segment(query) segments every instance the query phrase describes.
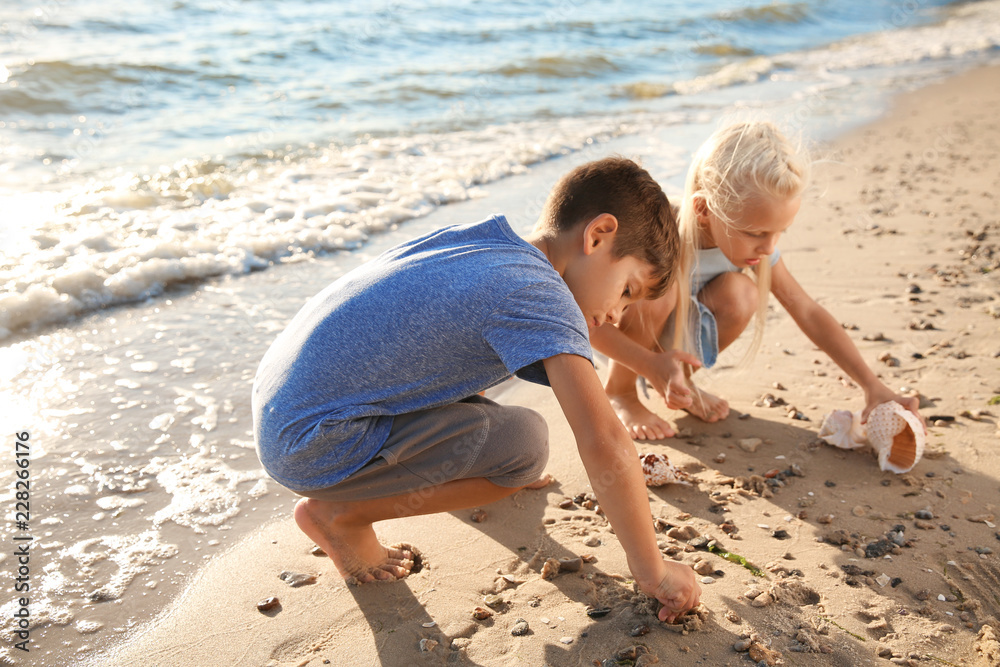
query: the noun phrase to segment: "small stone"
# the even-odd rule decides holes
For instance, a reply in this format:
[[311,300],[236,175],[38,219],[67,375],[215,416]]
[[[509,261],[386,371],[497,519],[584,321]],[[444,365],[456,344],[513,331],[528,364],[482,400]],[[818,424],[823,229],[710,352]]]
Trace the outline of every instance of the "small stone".
[[576,505],[572,499],[565,499],[559,503],[558,502],[558,507],[565,509],[571,509]]
[[280,606],[280,600],[276,597],[271,597],[264,599],[257,603],[257,608],[261,613],[266,612],[271,610]]
[[437,640],[426,638],[422,638],[419,643],[419,648],[421,652],[429,652],[433,651],[438,644]]
[[288,571],[283,571],[278,577],[287,583],[291,587],[298,587],[315,583],[317,579],[317,576],[313,574],[299,573]]
[[489,594],[484,597],[484,602],[487,606],[495,609],[498,607],[503,605],[505,603],[501,595],[495,594]]
[[683,526],[676,526],[667,531],[667,536],[673,539],[684,542],[696,538],[701,534],[691,525],[685,525]]
[[875,578],[880,587],[884,587],[891,582],[891,578],[884,573]]
[[631,637],[637,637],[646,635],[650,632],[650,628],[646,624],[641,624],[632,628],[629,633]]
[[545,561],[541,570],[541,579],[550,580],[560,573],[560,565],[559,561],[553,558],[550,558]]
[[588,617],[593,619],[602,618],[607,615],[611,612],[611,607],[602,607],[598,608],[588,609],[586,613]]
[[726,459],[726,454],[724,453],[719,453],[713,459],[715,463],[721,464],[725,463]]
[[590,536],[584,541],[584,545],[590,547],[596,547],[601,545],[601,540],[596,536]]
[[732,610],[728,610],[725,614],[725,618],[732,623],[737,624],[741,623],[742,621],[741,617]]
[[784,529],[779,529],[772,531],[771,535],[776,539],[783,540],[790,539],[791,535]]
[[577,572],[582,568],[583,560],[579,557],[563,557],[558,559],[559,571],[573,572]]
[[566,636],[559,639],[560,642],[567,645],[573,643],[574,639],[573,637]]
[[738,440],[738,444],[740,448],[749,453],[755,453],[759,448],[763,442],[760,438],[752,437],[754,438],[746,438]]
[[484,510],[480,509],[475,509],[472,513],[470,517],[473,522],[480,523],[484,522],[487,518],[487,514]]
[[317,545],[313,547],[310,551],[311,555],[319,557],[323,557],[327,556],[326,552],[322,548]]
[[702,560],[695,563],[694,568],[695,572],[702,575],[708,575],[712,574],[716,571],[714,567],[710,561]]
[[927,520],[931,520],[935,518],[933,512],[928,509],[917,510],[914,515],[916,519]]
[[824,485],[829,488],[837,487],[836,486],[836,482],[832,481],[833,480],[828,480],[824,482]]
[[524,618],[518,618],[515,623],[511,630],[511,636],[522,636],[527,635],[530,631],[528,623]]
[[831,524],[835,517],[831,514],[826,514],[820,516],[816,519],[818,523],[823,524]]
[[752,642],[749,638],[737,640],[733,645],[734,651],[739,652],[744,652],[748,651]]
[[480,621],[485,620],[493,616],[492,612],[482,607],[476,607],[472,614],[475,619]]
[[768,606],[774,602],[774,600],[770,593],[765,592],[753,598],[752,605],[754,607],[759,607],[757,608]]
[[769,667],[776,665],[782,660],[782,656],[780,652],[770,649],[756,642],[750,645],[749,650],[749,654],[751,659],[758,663],[764,662]]

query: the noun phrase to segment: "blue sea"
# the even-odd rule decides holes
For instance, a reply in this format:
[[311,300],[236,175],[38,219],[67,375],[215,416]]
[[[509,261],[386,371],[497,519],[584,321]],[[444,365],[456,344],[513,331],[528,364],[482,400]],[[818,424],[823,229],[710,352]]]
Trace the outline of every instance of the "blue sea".
[[953,3],[940,0],[806,2],[716,1],[482,3],[469,1],[352,3],[304,0],[265,2],[258,0],[46,0],[5,4],[0,16],[0,339],[97,309],[158,295],[171,285],[257,270],[306,255],[356,247],[371,234],[473,195],[476,186],[522,172],[532,164],[622,135],[717,115],[742,97],[773,102],[853,87],[890,87],[891,75],[872,82],[872,72],[921,66],[939,72],[966,66],[970,60],[995,58],[1000,36],[998,1]]
[[[172,599],[206,559],[271,518],[288,516],[293,497],[264,477],[253,450],[249,401],[251,379],[266,348],[306,299],[345,271],[392,243],[437,225],[506,213],[517,231],[529,229],[549,185],[573,163],[614,152],[639,157],[670,194],[677,194],[692,151],[720,120],[738,112],[763,114],[810,141],[823,140],[878,115],[892,95],[978,65],[1000,62],[1000,0],[961,2],[914,0],[646,2],[552,0],[497,3],[452,0],[358,3],[311,0],[19,0],[0,7],[0,422],[9,432],[31,431],[34,553],[33,632],[45,664],[76,664],[150,619]],[[11,661],[11,562],[0,558],[0,665]],[[12,467],[0,467],[0,503],[13,504]]]

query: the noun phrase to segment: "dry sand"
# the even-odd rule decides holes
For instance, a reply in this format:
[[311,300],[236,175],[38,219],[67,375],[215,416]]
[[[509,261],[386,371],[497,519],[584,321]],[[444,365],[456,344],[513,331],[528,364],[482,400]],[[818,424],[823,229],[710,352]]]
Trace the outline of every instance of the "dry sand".
[[[772,652],[753,656],[790,665],[1000,665],[1000,532],[1000,458],[995,456],[999,407],[988,404],[1000,391],[1000,300],[997,195],[1000,190],[1000,68],[979,70],[901,97],[887,117],[830,145],[797,221],[780,245],[793,275],[845,324],[863,354],[892,388],[917,388],[927,399],[922,414],[942,418],[930,425],[928,453],[910,474],[882,473],[869,452],[837,450],[816,440],[825,412],[862,407],[862,397],[778,308],[771,313],[764,346],[748,370],[735,369],[736,350],[700,381],[729,399],[735,412],[723,423],[709,425],[653,405],[683,429],[675,440],[637,444],[639,451],[667,454],[697,479],[697,485],[649,489],[664,553],[693,565],[701,558],[712,582],[703,584],[704,616],[683,631],[659,624],[633,590],[623,552],[602,515],[570,500],[590,490],[569,429],[548,389],[515,385],[503,400],[538,408],[549,420],[553,485],[486,506],[482,523],[473,522],[470,511],[387,522],[376,527],[384,542],[408,541],[422,548],[429,566],[401,582],[349,588],[289,518],[269,524],[208,564],[174,606],[107,661],[115,665],[590,665],[647,651],[666,665],[744,665],[752,660],[733,646],[749,636]],[[763,576],[667,535],[675,526],[715,540],[764,570]],[[878,558],[866,558],[864,548],[901,525],[904,545]],[[545,560],[593,555],[580,569],[542,578]],[[291,588],[278,577],[285,570],[317,575],[314,583]],[[787,406],[766,408],[759,399],[765,392],[781,398],[809,419],[790,419]],[[472,618],[489,593],[500,599],[486,621]],[[274,595],[281,605],[264,614],[255,605]],[[746,437],[763,442],[752,454],[738,445]],[[510,632],[522,618],[528,633],[516,637]],[[587,610],[607,608],[605,617],[589,618]],[[899,365],[877,361],[886,351]],[[763,475],[781,470],[771,483]]]

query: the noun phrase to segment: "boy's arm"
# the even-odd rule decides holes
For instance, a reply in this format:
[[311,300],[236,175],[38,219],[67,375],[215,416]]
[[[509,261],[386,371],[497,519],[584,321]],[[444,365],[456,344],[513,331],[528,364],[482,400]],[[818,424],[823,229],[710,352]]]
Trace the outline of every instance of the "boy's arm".
[[772,268],[771,289],[776,298],[787,311],[806,336],[824,352],[864,390],[866,405],[861,416],[865,422],[871,410],[879,404],[890,401],[898,402],[918,416],[919,399],[905,398],[896,394],[883,383],[865,362],[857,348],[838,321],[824,308],[808,295],[786,267],[781,258]]
[[629,567],[641,589],[664,604],[659,619],[672,621],[676,616],[698,604],[700,591],[691,568],[674,562],[665,562],[657,546],[644,479],[637,453],[630,437],[611,407],[598,377],[589,361],[577,355],[562,354],[544,360],[544,366],[551,386],[574,433],[580,454],[595,494],[625,551]]

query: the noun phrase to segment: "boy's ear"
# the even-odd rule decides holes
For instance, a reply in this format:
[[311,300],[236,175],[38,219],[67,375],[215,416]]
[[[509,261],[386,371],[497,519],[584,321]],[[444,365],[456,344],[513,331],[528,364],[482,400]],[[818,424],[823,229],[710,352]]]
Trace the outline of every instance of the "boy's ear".
[[584,254],[588,255],[592,253],[605,243],[610,248],[618,228],[618,222],[615,216],[606,212],[595,217],[588,223],[584,229],[583,239],[584,243]]

